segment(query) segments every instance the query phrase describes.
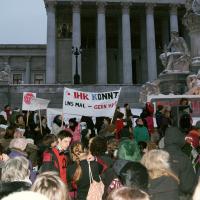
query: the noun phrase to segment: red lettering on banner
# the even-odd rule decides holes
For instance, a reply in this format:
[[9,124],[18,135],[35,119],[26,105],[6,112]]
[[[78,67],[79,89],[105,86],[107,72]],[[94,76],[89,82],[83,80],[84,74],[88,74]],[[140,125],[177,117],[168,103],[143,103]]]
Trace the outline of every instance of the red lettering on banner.
[[107,107],[107,105],[96,105],[95,104],[94,109],[106,109]]
[[87,93],[79,92],[74,92],[74,98],[77,99],[85,100],[89,100],[88,94]]

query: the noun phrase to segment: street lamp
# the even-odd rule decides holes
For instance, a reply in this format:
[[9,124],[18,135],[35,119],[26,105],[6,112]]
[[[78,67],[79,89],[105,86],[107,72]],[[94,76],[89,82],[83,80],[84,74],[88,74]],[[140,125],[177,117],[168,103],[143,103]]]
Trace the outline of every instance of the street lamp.
[[82,51],[81,47],[77,48],[79,47],[73,47],[72,45],[72,53],[75,57],[76,61],[76,67],[74,77],[74,84],[80,84],[80,75],[78,73],[78,57],[81,53]]

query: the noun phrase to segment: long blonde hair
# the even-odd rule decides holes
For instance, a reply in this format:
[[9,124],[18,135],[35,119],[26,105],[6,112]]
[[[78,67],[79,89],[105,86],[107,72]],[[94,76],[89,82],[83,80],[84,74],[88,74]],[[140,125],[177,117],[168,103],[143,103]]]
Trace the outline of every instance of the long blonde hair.
[[163,176],[169,176],[173,178],[179,183],[179,179],[178,178],[172,171],[170,167],[169,160],[169,156],[168,152],[161,150],[151,150],[144,154],[141,160],[141,162],[147,169],[149,173],[150,178],[153,179]]

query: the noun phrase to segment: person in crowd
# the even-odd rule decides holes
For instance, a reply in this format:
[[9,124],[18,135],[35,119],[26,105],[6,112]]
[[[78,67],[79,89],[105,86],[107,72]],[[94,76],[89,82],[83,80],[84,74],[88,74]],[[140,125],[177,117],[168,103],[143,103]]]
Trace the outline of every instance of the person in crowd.
[[151,150],[143,155],[141,162],[147,169],[149,174],[150,179],[149,182],[149,190],[148,190],[152,200],[161,200],[159,199],[166,200],[179,200],[179,180],[177,176],[173,173],[170,167],[169,160],[169,154],[166,152],[162,150]]
[[3,138],[0,139],[0,143],[3,147],[6,153],[8,150],[10,142],[14,137],[14,135],[16,127],[11,125],[6,128],[5,136],[4,134]]
[[81,130],[80,125],[76,120],[76,118],[73,118],[69,119],[69,128],[72,132],[73,133],[72,142],[80,142],[81,140]]
[[192,199],[195,200],[199,200],[200,194],[200,180],[199,180],[194,192]]
[[159,104],[158,106],[157,104],[157,109],[155,115],[156,120],[157,128],[160,129],[162,120],[164,113],[165,107],[164,106]]
[[50,134],[51,130],[49,128],[47,124],[47,120],[46,117],[42,116],[41,119],[42,133],[43,137],[44,136],[48,134]]
[[68,156],[66,155],[66,151],[67,151],[69,146],[72,139],[72,136],[70,132],[65,130],[62,130],[57,134],[58,142],[57,146],[50,149],[50,148],[43,153],[43,160],[42,165],[40,169],[40,172],[51,171],[56,171],[58,172],[60,177],[64,183],[67,183],[67,178],[66,169],[68,162]]
[[[21,114],[24,115],[21,113],[20,108],[17,107],[16,106],[12,112],[10,120],[10,124],[13,125],[16,123],[16,117]],[[24,117],[25,116],[23,116],[23,117]]]
[[119,113],[121,113],[120,108],[121,107],[117,106],[114,113],[112,122],[114,125],[118,117]]
[[[103,182],[105,187],[104,190],[104,195],[103,197],[105,198],[112,188],[112,184],[114,188],[113,182],[120,182],[116,179],[118,178],[112,167],[114,163],[113,159],[106,154],[107,150],[107,142],[106,138],[99,136],[95,136],[97,137],[92,138],[89,147],[90,152],[95,158],[95,159],[99,165],[99,169],[101,176],[101,178]],[[118,187],[117,185],[114,186]]]
[[141,141],[146,142],[148,142],[150,139],[149,135],[148,130],[144,125],[144,123],[142,119],[143,118],[138,118],[136,121],[136,126],[133,131],[134,138],[137,143]]
[[11,108],[9,104],[8,104],[4,106],[4,110],[3,111],[2,110],[0,114],[3,115],[6,121],[10,121],[10,119],[12,112]]
[[57,146],[58,142],[57,136],[56,136],[53,134],[48,134],[44,136],[42,142],[38,147],[38,156],[39,166],[41,166],[43,157],[43,153],[49,149],[49,148],[51,149]]
[[17,128],[25,129],[25,124],[24,119],[22,114],[20,114],[16,116],[15,125]]
[[153,103],[147,102],[145,105],[145,106],[140,116],[141,118],[145,120],[145,125],[147,128],[150,135],[153,133],[154,129],[154,125],[153,118],[154,108],[152,104]]
[[166,131],[165,135],[164,144],[165,148],[163,149],[166,151],[170,154],[170,164],[172,169],[178,177],[180,181],[179,187],[180,189],[180,195],[183,196],[187,196],[192,194],[195,186],[195,174],[191,161],[187,155],[182,151],[182,147],[184,146],[185,142],[184,134],[176,127],[169,127]]
[[0,180],[1,178],[1,172],[2,168],[7,160],[9,159],[9,156],[5,153],[2,145],[0,143]]
[[186,143],[182,149],[184,153],[186,153],[191,160],[193,165],[193,167],[196,173],[198,173],[200,169],[200,145],[199,147],[200,141],[199,139],[200,135],[200,121],[197,121],[196,124],[189,132],[186,136],[185,139]]
[[35,192],[29,191],[23,191],[19,192],[15,192],[3,198],[2,200],[28,200],[26,199],[33,200],[49,200],[48,198],[41,194]]
[[111,122],[111,118],[107,117],[105,117],[103,121],[103,125],[102,125],[101,129],[98,134],[101,136],[103,136],[107,138],[108,139],[114,137],[114,133],[115,127]]
[[5,163],[2,168],[2,173],[0,185],[0,199],[1,199],[5,196],[9,195],[11,193],[18,191],[29,190],[32,184],[29,178],[30,174],[29,167],[29,162],[26,158],[21,156],[22,157],[17,157],[8,159]]
[[133,126],[132,119],[133,118],[138,118],[139,116],[138,115],[134,115],[131,110],[130,105],[127,103],[124,104],[125,114],[125,118],[129,126],[132,127]]
[[[51,131],[51,134],[57,135],[62,129],[63,131],[62,122],[62,116],[60,115],[56,115],[54,118]],[[64,127],[64,122],[63,125]]]
[[79,200],[85,200],[87,196],[89,190],[90,184],[89,165],[90,165],[92,174],[94,180],[98,182],[100,181],[98,163],[93,159],[89,159],[88,154],[83,151],[82,143],[78,142],[77,143],[73,143],[71,147],[71,157],[73,161],[72,163],[67,166],[67,174],[68,184],[70,187],[72,192],[73,191],[77,191],[77,197],[75,197]]
[[12,139],[9,145],[10,153],[7,155],[11,158],[19,157],[23,157],[27,159],[28,159],[29,163],[30,177],[30,179],[33,183],[36,177],[36,173],[33,170],[33,165],[31,161],[28,157],[28,155],[25,150],[26,150],[26,148],[28,144],[28,140],[25,138],[15,138],[17,139]]
[[48,171],[50,172],[45,172],[37,176],[37,178],[31,188],[31,191],[39,193],[47,197],[48,199],[49,200],[70,200],[70,199],[66,185],[65,185],[56,172],[54,172]]
[[90,130],[91,134],[90,133],[91,137],[93,137],[95,136],[95,126],[93,122],[92,117],[84,116],[82,116],[80,122],[85,122],[87,126],[87,129]]
[[6,121],[3,115],[0,115],[0,125],[3,125],[1,124],[6,125],[7,125],[7,119]]
[[163,117],[162,118],[159,131],[160,137],[160,138],[164,137],[166,129],[172,125],[171,114],[170,108],[166,107],[164,107]]
[[107,152],[108,156],[114,160],[117,158],[117,154],[119,143],[119,141],[114,138],[110,139],[107,141]]
[[141,157],[140,150],[138,144],[134,141],[129,139],[126,139],[122,140],[119,144],[119,146],[117,154],[118,159],[121,159],[131,161],[140,161]]
[[123,121],[124,114],[120,112],[117,112],[116,116],[115,125],[115,138],[119,140],[121,138],[120,133],[120,132],[124,126],[124,119]]
[[150,200],[149,195],[141,190],[135,188],[127,187],[122,187],[120,188],[115,190],[111,193],[110,194],[107,199],[108,200]]
[[132,139],[133,138],[132,134],[133,130],[132,125],[126,120],[128,119],[124,119],[123,123],[123,127],[120,131],[120,136],[122,141],[125,137],[126,138]]
[[125,164],[120,171],[119,176],[121,183],[125,186],[133,188],[138,188],[142,190],[147,192],[148,191],[148,187],[149,177],[148,172],[145,166],[138,162],[129,162]]

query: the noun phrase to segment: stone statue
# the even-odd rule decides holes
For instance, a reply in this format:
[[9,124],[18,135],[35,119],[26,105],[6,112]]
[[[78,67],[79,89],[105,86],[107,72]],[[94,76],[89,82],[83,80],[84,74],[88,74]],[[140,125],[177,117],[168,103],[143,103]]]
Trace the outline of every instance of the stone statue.
[[163,52],[160,56],[161,61],[165,68],[165,72],[168,71],[178,70],[179,71],[189,71],[190,59],[190,54],[187,45],[185,41],[181,36],[180,38],[177,32],[171,32],[171,40],[167,47],[165,47],[164,54]]
[[140,94],[139,102],[144,103],[146,103],[147,99],[147,96],[152,95],[156,95],[160,94],[159,84],[159,80],[156,80],[152,82],[148,82],[143,85],[141,89]]
[[4,68],[1,72],[0,70],[0,81],[6,81],[10,82],[10,78],[11,70],[10,65],[9,65],[6,63],[4,63]]
[[192,74],[194,75],[189,75],[187,78],[187,82],[188,90],[187,94],[192,95],[200,95],[200,69],[197,74],[198,75]]

